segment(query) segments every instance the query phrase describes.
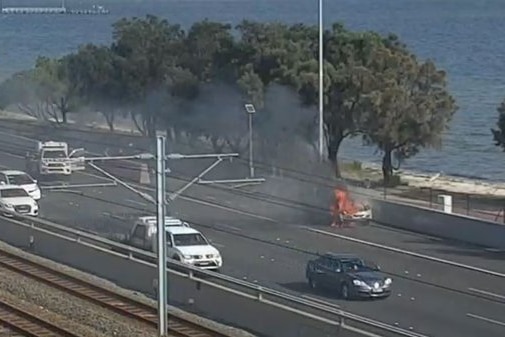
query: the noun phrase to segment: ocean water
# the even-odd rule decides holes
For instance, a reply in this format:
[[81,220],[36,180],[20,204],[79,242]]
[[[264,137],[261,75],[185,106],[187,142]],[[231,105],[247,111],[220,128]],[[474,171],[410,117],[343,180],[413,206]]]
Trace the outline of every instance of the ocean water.
[[[324,18],[327,25],[337,21],[342,22],[349,27],[358,30],[376,30],[384,33],[391,32],[400,36],[420,58],[430,58],[448,72],[449,86],[460,108],[446,133],[443,147],[440,151],[426,150],[404,164],[404,168],[505,181],[505,154],[493,145],[490,129],[495,126],[497,114],[496,108],[505,95],[505,35],[502,30],[505,19],[505,1],[501,0],[324,0]],[[234,24],[244,19],[263,21],[301,22],[317,24],[317,0],[93,0],[67,0],[67,6],[73,8],[87,8],[94,4],[104,5],[113,12],[108,16],[0,16],[0,78],[4,78],[16,71],[31,67],[38,55],[59,56],[75,50],[82,43],[109,43],[111,38],[111,24],[121,17],[141,16],[155,14],[186,27],[197,21],[207,18]],[[380,155],[371,147],[363,147],[359,140],[349,140],[343,145],[341,157],[373,162],[380,161]],[[3,0],[4,6],[32,6],[59,5],[59,0]]]

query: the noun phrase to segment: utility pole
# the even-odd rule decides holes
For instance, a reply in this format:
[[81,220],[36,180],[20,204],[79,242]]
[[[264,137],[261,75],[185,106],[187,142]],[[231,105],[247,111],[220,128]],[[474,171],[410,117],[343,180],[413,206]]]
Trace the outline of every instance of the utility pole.
[[248,122],[249,144],[249,169],[250,173],[249,174],[249,178],[254,178],[254,172],[253,151],[253,126],[252,121],[253,115],[256,113],[255,108],[253,104],[245,104],[245,108],[247,112],[248,116]]
[[158,136],[157,139],[156,173],[157,217],[157,231],[158,257],[158,325],[159,337],[163,337],[167,335],[168,331],[168,317],[167,313],[168,283],[166,265],[167,267],[166,246],[165,223],[165,190],[166,186],[165,171],[165,149],[166,141],[164,136]]
[[318,147],[320,160],[323,161],[323,148],[324,144],[323,140],[323,136],[324,131],[323,127],[324,119],[323,121],[324,105],[324,96],[323,89],[324,91],[323,75],[324,77],[323,68],[323,42],[324,44],[323,37],[324,28],[323,23],[323,0],[319,0],[319,121],[319,142]]

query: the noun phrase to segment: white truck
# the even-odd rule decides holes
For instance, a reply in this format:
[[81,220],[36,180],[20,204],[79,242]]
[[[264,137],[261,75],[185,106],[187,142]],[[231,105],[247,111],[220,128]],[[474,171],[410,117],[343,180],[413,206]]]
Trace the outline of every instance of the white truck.
[[67,142],[46,141],[48,142],[38,142],[36,150],[34,153],[28,153],[26,159],[26,171],[36,179],[42,180],[45,178],[67,178],[71,176],[72,172],[77,171],[85,170],[85,161],[83,156],[79,157],[76,156],[76,154],[85,150],[81,148],[75,149],[70,152]]
[[[213,246],[209,242],[205,236],[197,230],[191,227],[188,223],[176,218],[167,216],[165,219],[165,231],[167,238],[167,258],[173,259],[199,268],[211,270],[217,270],[222,267],[223,262],[219,251]],[[157,221],[156,216],[142,216],[137,219],[123,243],[139,249],[146,250],[157,253]]]

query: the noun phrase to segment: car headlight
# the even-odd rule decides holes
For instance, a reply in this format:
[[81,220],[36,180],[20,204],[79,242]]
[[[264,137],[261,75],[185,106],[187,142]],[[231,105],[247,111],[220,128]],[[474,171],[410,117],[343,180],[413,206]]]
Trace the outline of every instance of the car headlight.
[[390,278],[386,278],[384,283],[386,284],[384,285],[390,285],[392,283],[392,279]]
[[366,283],[360,280],[355,279],[354,281],[353,279],[353,284],[356,286],[366,286]]
[[184,259],[187,259],[188,260],[192,258],[192,256],[190,255],[184,255]]
[[14,207],[13,204],[5,204],[3,205],[7,208],[13,208]]

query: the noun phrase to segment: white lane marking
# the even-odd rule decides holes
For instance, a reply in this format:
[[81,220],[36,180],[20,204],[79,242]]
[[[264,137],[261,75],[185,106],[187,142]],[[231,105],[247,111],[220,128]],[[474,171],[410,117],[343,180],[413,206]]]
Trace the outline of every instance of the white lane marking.
[[474,288],[468,288],[468,290],[474,292],[493,297],[500,299],[505,300],[505,296],[490,292]]
[[312,228],[306,227],[301,227],[305,230],[325,235],[336,237],[345,240],[361,244],[386,250],[393,252],[411,256],[435,262],[450,265],[456,267],[486,274],[502,278],[505,278],[505,274],[498,272],[477,267],[435,257],[405,250],[380,244],[359,239],[339,234],[334,233]]
[[499,321],[489,318],[477,315],[471,313],[467,313],[466,316],[469,317],[483,321],[497,325],[504,327],[505,327],[505,322]]
[[301,295],[301,297],[302,297],[309,300],[322,304],[329,307],[337,308],[341,308],[339,305],[329,302],[322,300],[318,298],[307,295]]
[[505,253],[505,250],[496,248],[485,248],[484,251],[494,253]]
[[223,248],[226,246],[224,245],[219,243],[211,242],[212,245],[216,247]]
[[26,157],[19,155],[13,154],[8,152],[0,151],[0,152],[4,154],[15,158],[19,158],[23,159]]
[[217,227],[228,229],[235,231],[242,231],[242,229],[241,228],[226,224],[216,224]]
[[[215,208],[224,210],[229,212],[243,215],[262,220],[265,220],[274,223],[279,223],[276,220],[251,213],[243,211],[233,208],[204,201],[195,199],[190,197],[180,195],[178,198],[187,201],[204,205]],[[142,189],[150,191],[154,191],[156,189],[146,186],[144,186],[132,183],[128,185],[134,186],[139,189]],[[95,177],[95,175],[89,173],[81,172],[82,174],[90,176]]]
[[142,206],[149,206],[148,204],[141,202],[129,199],[127,199],[124,201],[130,202],[130,203]]
[[[102,176],[96,175],[92,175],[93,178],[95,178],[106,181],[110,182],[114,181],[112,179]],[[79,174],[84,176],[88,176],[91,175],[85,172],[79,171],[74,172],[77,174]]]

